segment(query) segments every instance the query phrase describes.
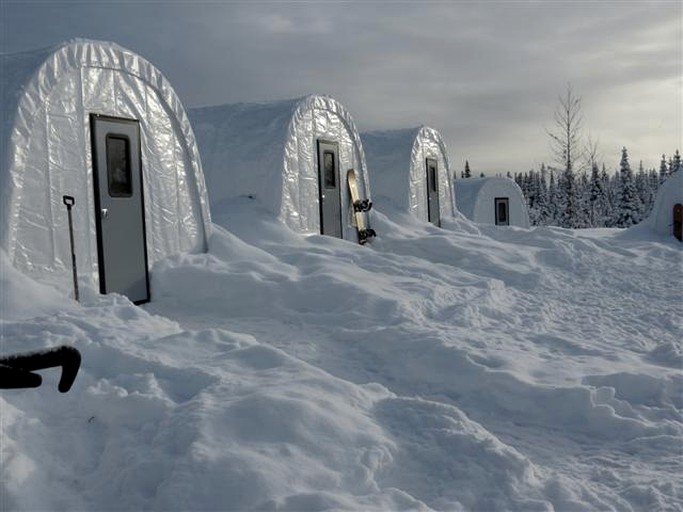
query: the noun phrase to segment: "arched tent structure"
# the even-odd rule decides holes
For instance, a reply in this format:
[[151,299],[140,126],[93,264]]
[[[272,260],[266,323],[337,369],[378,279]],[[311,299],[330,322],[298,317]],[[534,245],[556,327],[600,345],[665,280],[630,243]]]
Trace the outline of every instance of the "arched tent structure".
[[63,196],[73,196],[75,203],[72,210],[76,260],[81,276],[90,276],[103,293],[121,292],[137,303],[149,300],[149,269],[154,262],[174,253],[206,251],[211,222],[200,160],[191,126],[181,103],[170,84],[154,66],[136,54],[113,43],[78,39],[45,50],[0,56],[2,95],[2,134],[0,138],[0,243],[15,267],[26,272],[48,272],[69,277],[71,269],[68,217]]
[[361,134],[369,170],[372,177],[374,191],[378,201],[386,198],[396,206],[408,211],[418,218],[439,225],[441,217],[452,217],[454,213],[454,204],[451,186],[450,170],[446,146],[439,132],[432,128],[422,126],[408,129],[366,132]]
[[254,198],[292,229],[302,233],[320,233],[352,240],[357,238],[346,178],[348,169],[355,169],[358,178],[361,197],[370,198],[370,192],[363,149],[355,124],[346,109],[336,100],[328,96],[312,95],[303,98],[267,103],[246,103],[198,108],[189,111],[202,157],[212,208],[220,208],[219,204],[228,199],[245,196]]
[[673,213],[674,207],[677,203],[683,205],[683,171],[677,171],[666,179],[659,187],[652,210],[646,221],[652,230],[663,236],[669,236],[674,234],[673,227],[674,222]]
[[483,178],[468,178],[455,180],[454,186],[456,203],[460,212],[474,222],[484,224],[507,225],[528,228],[530,225],[527,207],[520,187],[511,179],[499,177],[485,177]]

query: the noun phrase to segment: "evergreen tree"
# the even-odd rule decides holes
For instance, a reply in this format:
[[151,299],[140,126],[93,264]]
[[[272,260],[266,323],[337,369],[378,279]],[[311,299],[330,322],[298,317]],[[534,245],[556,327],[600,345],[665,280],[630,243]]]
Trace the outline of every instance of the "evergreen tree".
[[547,180],[547,171],[543,163],[541,166],[540,176],[538,176],[538,188],[536,206],[538,212],[537,219],[537,225],[547,225],[550,217],[549,204],[549,198]]
[[562,173],[558,182],[557,189],[559,200],[558,205],[559,209],[558,225],[565,228],[574,229],[582,226],[579,217],[579,198],[575,176],[571,168],[567,168]]
[[590,215],[589,222],[591,227],[602,227],[605,223],[605,216],[607,212],[608,206],[607,194],[604,187],[604,183],[596,162],[594,162],[592,168],[589,189],[589,209]]
[[469,164],[468,160],[466,160],[465,165],[464,176],[462,177],[466,178],[470,178],[471,177],[471,173]]
[[641,160],[639,164],[639,171],[635,178],[635,185],[639,200],[639,204],[640,208],[639,212],[641,220],[647,216],[652,200],[652,191],[650,187],[648,175],[646,174]]
[[653,201],[659,186],[659,179],[658,172],[653,168],[652,168],[649,173],[649,177],[650,189],[652,191],[652,195]]
[[670,171],[669,174],[673,174],[678,171],[682,168],[681,157],[679,153],[679,150],[677,149],[672,160],[672,163],[670,167]]
[[589,186],[588,176],[585,172],[581,172],[577,181],[577,193],[578,203],[577,220],[576,224],[578,228],[584,228],[591,227],[590,217]]
[[550,175],[548,191],[549,204],[548,211],[548,221],[547,225],[558,225],[558,215],[560,208],[559,204],[560,202],[560,195],[558,192],[558,188],[555,179],[554,171],[551,168]]
[[663,153],[662,158],[660,163],[659,176],[659,184],[663,183],[666,179],[669,173],[668,169],[665,155]]
[[636,224],[640,221],[640,208],[638,194],[635,186],[633,174],[628,159],[627,148],[622,148],[622,157],[620,163],[620,186],[618,207],[615,225],[618,227],[629,227]]

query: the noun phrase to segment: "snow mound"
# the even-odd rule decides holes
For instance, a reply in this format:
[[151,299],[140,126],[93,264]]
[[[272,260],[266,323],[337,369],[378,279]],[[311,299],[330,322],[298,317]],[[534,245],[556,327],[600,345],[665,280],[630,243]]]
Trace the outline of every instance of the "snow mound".
[[378,238],[366,247],[326,236],[297,234],[252,200],[240,199],[220,204],[208,253],[179,255],[156,263],[151,272],[155,301],[138,308],[123,297],[86,290],[80,305],[67,300],[46,283],[31,281],[0,260],[5,293],[1,318],[3,354],[69,344],[82,351],[83,365],[71,393],[57,393],[58,370],[45,370],[41,389],[2,391],[0,477],[3,506],[10,510],[330,510],[682,510],[683,380],[681,376],[682,300],[670,276],[681,260],[678,242],[610,230],[508,229],[475,225],[458,215],[440,229],[398,211],[375,211]]

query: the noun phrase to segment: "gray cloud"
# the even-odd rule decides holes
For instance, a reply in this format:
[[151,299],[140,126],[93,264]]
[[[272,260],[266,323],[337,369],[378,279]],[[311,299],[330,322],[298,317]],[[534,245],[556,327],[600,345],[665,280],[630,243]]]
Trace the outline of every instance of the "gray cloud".
[[188,106],[288,98],[315,92],[331,94],[348,106],[361,130],[428,124],[440,130],[450,148],[452,164],[458,171],[468,158],[474,169],[490,172],[523,171],[550,159],[546,129],[550,127],[558,96],[570,81],[583,100],[586,128],[599,141],[608,167],[618,164],[620,146],[628,146],[633,160],[643,159],[648,166],[657,166],[661,152],[669,153],[681,145],[681,2],[586,1],[462,2],[200,2],[18,2],[4,0],[1,9],[2,51],[18,51],[51,44],[76,36],[112,40],[143,55],[164,72]]

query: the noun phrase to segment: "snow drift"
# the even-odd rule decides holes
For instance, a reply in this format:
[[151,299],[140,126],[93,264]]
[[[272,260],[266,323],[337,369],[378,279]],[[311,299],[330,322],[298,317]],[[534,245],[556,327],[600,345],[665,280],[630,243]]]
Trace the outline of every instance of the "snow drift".
[[680,447],[683,441],[682,317],[680,288],[670,277],[680,263],[680,244],[669,236],[657,238],[610,229],[575,231],[554,228],[503,230],[462,220],[463,230],[437,229],[404,212],[402,217],[375,212],[380,237],[360,254],[356,246],[328,236],[300,236],[255,202],[239,198],[212,212],[221,225],[214,225],[208,253],[174,255],[156,263],[152,276],[156,300],[140,308],[117,294],[103,296],[86,287],[79,305],[48,285],[21,275],[0,256],[2,352],[7,353],[64,345],[76,346],[83,355],[82,369],[71,391],[63,396],[56,391],[57,372],[45,371],[41,389],[0,391],[0,495],[7,510],[457,510],[567,510],[662,511],[683,509]]

